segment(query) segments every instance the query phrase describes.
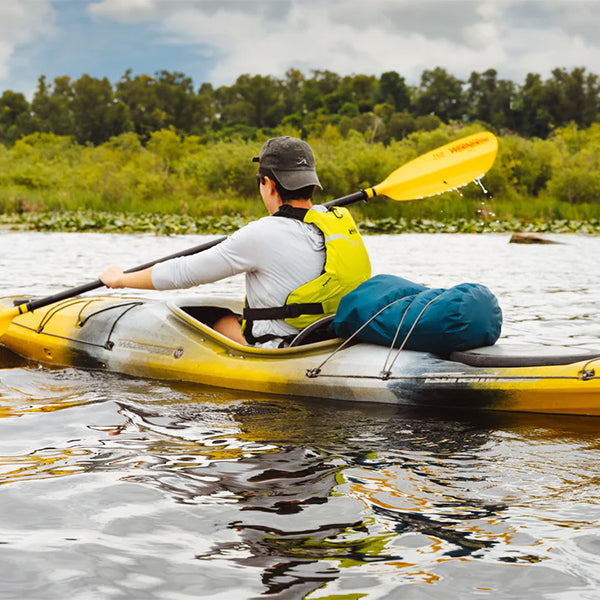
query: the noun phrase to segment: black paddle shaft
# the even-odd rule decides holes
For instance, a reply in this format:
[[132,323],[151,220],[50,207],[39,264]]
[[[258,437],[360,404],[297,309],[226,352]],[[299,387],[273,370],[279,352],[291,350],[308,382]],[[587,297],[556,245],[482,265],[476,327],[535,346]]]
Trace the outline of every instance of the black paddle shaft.
[[323,204],[328,208],[337,207],[341,207],[356,203],[362,201],[368,201],[368,195],[365,190],[361,189],[360,191],[337,199]]
[[[99,280],[81,285],[47,297],[32,300],[25,302],[29,311],[57,302],[80,295],[87,292],[103,287],[105,285]],[[128,273],[140,271],[165,261],[184,256],[196,254],[217,245],[226,239],[226,236],[209,241],[205,243],[149,262],[129,269],[124,272]]]

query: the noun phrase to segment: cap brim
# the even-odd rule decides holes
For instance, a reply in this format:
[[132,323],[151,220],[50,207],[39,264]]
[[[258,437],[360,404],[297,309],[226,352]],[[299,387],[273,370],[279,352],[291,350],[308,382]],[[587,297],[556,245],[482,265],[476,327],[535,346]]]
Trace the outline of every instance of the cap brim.
[[277,178],[280,184],[287,190],[294,190],[313,185],[323,189],[316,173],[314,170],[297,170],[289,171],[276,169],[273,169],[273,173]]

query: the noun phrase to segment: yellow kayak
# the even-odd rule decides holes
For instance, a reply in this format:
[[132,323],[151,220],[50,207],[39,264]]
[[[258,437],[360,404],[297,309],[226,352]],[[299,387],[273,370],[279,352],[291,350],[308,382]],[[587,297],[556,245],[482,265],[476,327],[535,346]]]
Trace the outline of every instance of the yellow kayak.
[[[264,349],[240,345],[217,333],[203,322],[215,307],[226,307],[240,312],[242,303],[222,298],[186,297],[170,302],[129,297],[104,296],[100,297],[78,297],[55,303],[15,317],[2,338],[3,346],[24,358],[46,364],[106,370],[141,377],[185,381],[238,390],[350,401],[389,403],[426,407],[430,406],[600,416],[600,351],[503,344],[444,356],[361,343],[349,344],[338,338],[312,341],[311,336],[324,337],[325,326],[317,325],[299,336],[290,348]],[[14,299],[5,297],[0,304],[13,308]]]

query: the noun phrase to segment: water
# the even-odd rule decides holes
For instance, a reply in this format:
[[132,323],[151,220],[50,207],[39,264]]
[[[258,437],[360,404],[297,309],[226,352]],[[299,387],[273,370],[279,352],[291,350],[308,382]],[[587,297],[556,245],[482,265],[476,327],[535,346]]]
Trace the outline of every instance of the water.
[[[0,350],[0,579],[0,599],[100,599],[395,598],[600,598],[600,444],[598,419],[409,409],[267,396],[122,377],[114,374],[29,366]],[[445,287],[464,281],[484,282],[498,297],[506,318],[502,337],[519,341],[590,346],[600,346],[598,277],[594,262],[600,254],[600,237],[556,236],[557,246],[510,246],[505,235],[406,235],[367,237],[375,272],[394,273],[430,286]],[[0,234],[1,294],[45,294],[93,280],[106,264],[134,265],[202,242],[198,237],[115,236],[111,234]],[[238,296],[244,292],[240,277],[205,287],[220,294]],[[174,292],[136,292],[143,296],[168,296]]]

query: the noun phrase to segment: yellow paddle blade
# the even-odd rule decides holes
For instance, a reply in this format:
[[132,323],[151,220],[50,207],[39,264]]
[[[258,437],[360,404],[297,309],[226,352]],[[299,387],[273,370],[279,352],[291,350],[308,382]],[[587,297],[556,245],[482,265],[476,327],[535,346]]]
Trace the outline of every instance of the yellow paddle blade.
[[0,338],[5,334],[14,318],[23,312],[28,312],[26,311],[20,311],[18,307],[12,309],[0,308]]
[[376,195],[384,195],[398,201],[420,199],[456,189],[469,183],[483,176],[493,164],[498,150],[498,141],[491,132],[481,132],[460,139],[440,147],[405,164],[391,174],[381,183],[367,190],[369,197]]

